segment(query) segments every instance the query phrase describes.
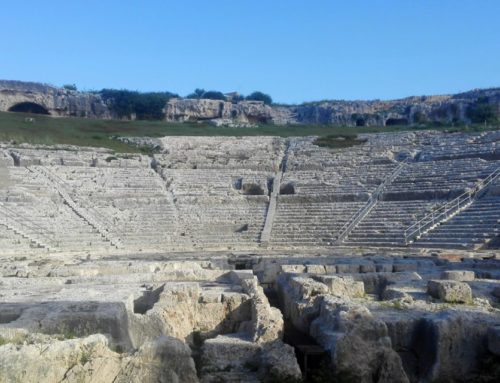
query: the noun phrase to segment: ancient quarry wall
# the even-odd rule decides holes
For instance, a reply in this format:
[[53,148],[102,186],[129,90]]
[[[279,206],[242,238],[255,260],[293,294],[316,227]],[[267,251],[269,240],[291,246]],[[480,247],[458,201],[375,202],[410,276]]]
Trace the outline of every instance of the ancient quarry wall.
[[[271,123],[280,125],[291,124],[328,124],[352,126],[397,125],[432,123],[441,123],[445,124],[470,122],[467,113],[468,107],[479,99],[484,98],[500,112],[500,88],[477,90],[454,95],[410,97],[404,99],[383,101],[378,100],[366,101],[324,101],[285,106],[273,105],[269,106],[259,101],[245,101],[235,102],[206,99],[185,99],[175,98],[168,101],[164,108],[165,120],[175,122],[198,121],[207,121],[219,125],[251,126],[257,123]],[[55,116],[70,116],[108,119],[117,117],[98,94],[73,91],[37,83],[0,80],[0,111],[27,111]]]
[[306,103],[301,105],[283,106],[268,106],[260,102],[243,101],[238,103],[200,99],[171,99],[166,106],[166,121],[194,121],[218,119],[229,120],[237,122],[252,122],[282,124],[328,124],[354,126],[406,125],[437,122],[446,124],[462,122],[469,122],[466,112],[469,105],[477,101],[479,97],[487,97],[490,103],[500,109],[500,89],[494,89],[473,91],[456,95],[412,97],[398,100],[380,101],[330,101]]
[[[251,271],[235,271],[230,269],[226,260],[200,261],[173,261],[127,260],[126,256],[120,260],[98,259],[85,264],[76,259],[66,266],[50,259],[28,267],[27,279],[9,278],[5,270],[1,270],[0,281],[6,292],[0,304],[0,382],[20,381],[61,382],[89,381],[102,383],[121,382],[236,382],[243,378],[257,382],[274,375],[283,379],[300,377],[301,373],[292,347],[282,342],[284,321],[280,311],[271,306]],[[15,261],[4,265],[9,268],[22,266]]]
[[98,118],[107,119],[112,117],[108,108],[99,95],[68,90],[54,87],[37,83],[0,80],[0,111],[26,111],[44,114],[48,114],[54,116]]
[[289,259],[264,260],[253,267],[261,282],[272,284],[277,290],[285,321],[289,321],[297,331],[310,335],[325,351],[331,366],[330,379],[364,382],[421,382],[494,380],[500,378],[499,363],[500,349],[497,344],[499,311],[496,307],[498,301],[500,264],[498,260],[448,259],[444,257],[392,257],[368,255],[361,257],[343,256],[320,259],[306,256]]

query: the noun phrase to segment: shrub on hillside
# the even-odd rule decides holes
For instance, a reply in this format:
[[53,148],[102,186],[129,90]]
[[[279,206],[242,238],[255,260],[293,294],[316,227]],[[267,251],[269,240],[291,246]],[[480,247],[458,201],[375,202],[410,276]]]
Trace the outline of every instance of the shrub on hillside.
[[208,91],[203,93],[202,98],[206,99],[217,100],[226,100],[226,98],[222,92],[216,91]]
[[120,118],[130,118],[134,113],[137,119],[144,120],[158,120],[163,118],[164,116],[163,110],[167,101],[171,98],[178,97],[177,95],[169,92],[141,92],[125,90],[104,89],[99,92],[102,97],[107,103],[112,111]]
[[256,91],[252,93],[245,98],[246,100],[255,101],[261,101],[265,103],[263,104],[270,105],[272,104],[272,99],[270,95],[264,93],[259,91]]
[[499,114],[498,110],[494,105],[490,104],[487,97],[480,97],[475,103],[470,105],[467,109],[467,117],[474,123],[496,123],[499,119]]

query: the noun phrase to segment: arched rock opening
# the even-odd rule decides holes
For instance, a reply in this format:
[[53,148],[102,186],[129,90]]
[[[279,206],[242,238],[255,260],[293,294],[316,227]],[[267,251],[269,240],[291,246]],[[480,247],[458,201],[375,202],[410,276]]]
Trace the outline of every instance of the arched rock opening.
[[360,127],[365,126],[366,126],[366,120],[362,118],[358,118],[357,120],[356,118],[356,126]]
[[248,195],[265,195],[264,190],[261,185],[253,183],[245,183],[247,184],[243,184],[241,190],[243,194]]
[[294,184],[289,182],[289,183],[282,184],[280,187],[280,194],[283,195],[291,195],[295,194],[295,186]]
[[48,115],[50,114],[48,110],[44,107],[43,106],[36,103],[30,102],[21,102],[14,105],[7,110],[10,112],[19,112],[24,113],[41,114]]
[[403,125],[408,125],[408,120],[405,118],[391,118],[387,119],[385,124],[386,126]]

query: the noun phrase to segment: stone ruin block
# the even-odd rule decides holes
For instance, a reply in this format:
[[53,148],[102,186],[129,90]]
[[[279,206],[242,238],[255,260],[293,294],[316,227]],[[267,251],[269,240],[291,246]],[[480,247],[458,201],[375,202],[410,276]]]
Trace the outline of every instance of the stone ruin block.
[[356,281],[350,276],[316,276],[315,278],[319,281],[328,286],[329,293],[335,296],[346,298],[362,297],[365,293],[364,286],[363,282]]
[[464,281],[472,281],[475,279],[475,275],[474,271],[462,270],[447,270],[449,271],[444,271],[441,276],[441,279],[445,280]]
[[228,334],[226,335],[218,335],[217,337],[205,340],[203,347],[203,364],[206,369],[210,368],[216,370],[221,371],[225,369],[237,368],[242,366],[246,363],[258,363],[259,353],[260,346],[249,338],[245,338],[244,334]]
[[379,263],[381,264],[376,264],[375,269],[376,267],[376,272],[393,272],[393,264],[391,263]]
[[360,264],[360,273],[369,273],[376,272],[376,268],[375,264],[371,263],[364,263]]
[[325,268],[326,274],[336,274],[337,272],[337,270],[336,265],[325,265]]
[[403,289],[399,287],[391,286],[392,287],[388,287],[383,291],[382,295],[382,299],[385,300],[395,300],[393,299],[411,301],[412,299],[410,295],[404,291],[403,290]]
[[458,281],[446,280],[429,280],[427,287],[428,294],[435,298],[445,302],[454,303],[468,303],[472,301],[472,291],[469,285],[463,282]]
[[360,271],[360,265],[358,264],[337,264],[336,267],[337,273],[341,274],[342,273],[359,273]]
[[396,272],[415,271],[417,270],[418,266],[415,262],[402,262],[400,263],[394,263],[393,267],[393,271]]
[[307,298],[322,294],[326,294],[329,292],[329,288],[325,284],[311,278],[299,277],[294,277],[290,279],[290,285],[293,289],[296,297]]
[[306,269],[307,268],[303,265],[281,265],[281,271],[285,273],[305,273]]
[[306,268],[306,272],[309,274],[324,274],[326,273],[325,266],[323,265],[307,265]]

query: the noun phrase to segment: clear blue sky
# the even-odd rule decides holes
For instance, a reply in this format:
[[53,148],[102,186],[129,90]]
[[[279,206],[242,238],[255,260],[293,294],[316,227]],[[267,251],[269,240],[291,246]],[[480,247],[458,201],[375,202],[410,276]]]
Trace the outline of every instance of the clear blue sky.
[[323,99],[386,99],[415,95],[453,93],[479,87],[500,86],[500,0],[251,0],[135,0],[24,0],[3,2],[0,17],[2,44],[0,62],[0,78],[45,82],[57,85],[74,83],[81,89],[122,88],[137,90],[168,90],[185,95],[197,87],[227,92],[236,90],[246,94],[258,89],[271,94],[275,101],[290,103]]

